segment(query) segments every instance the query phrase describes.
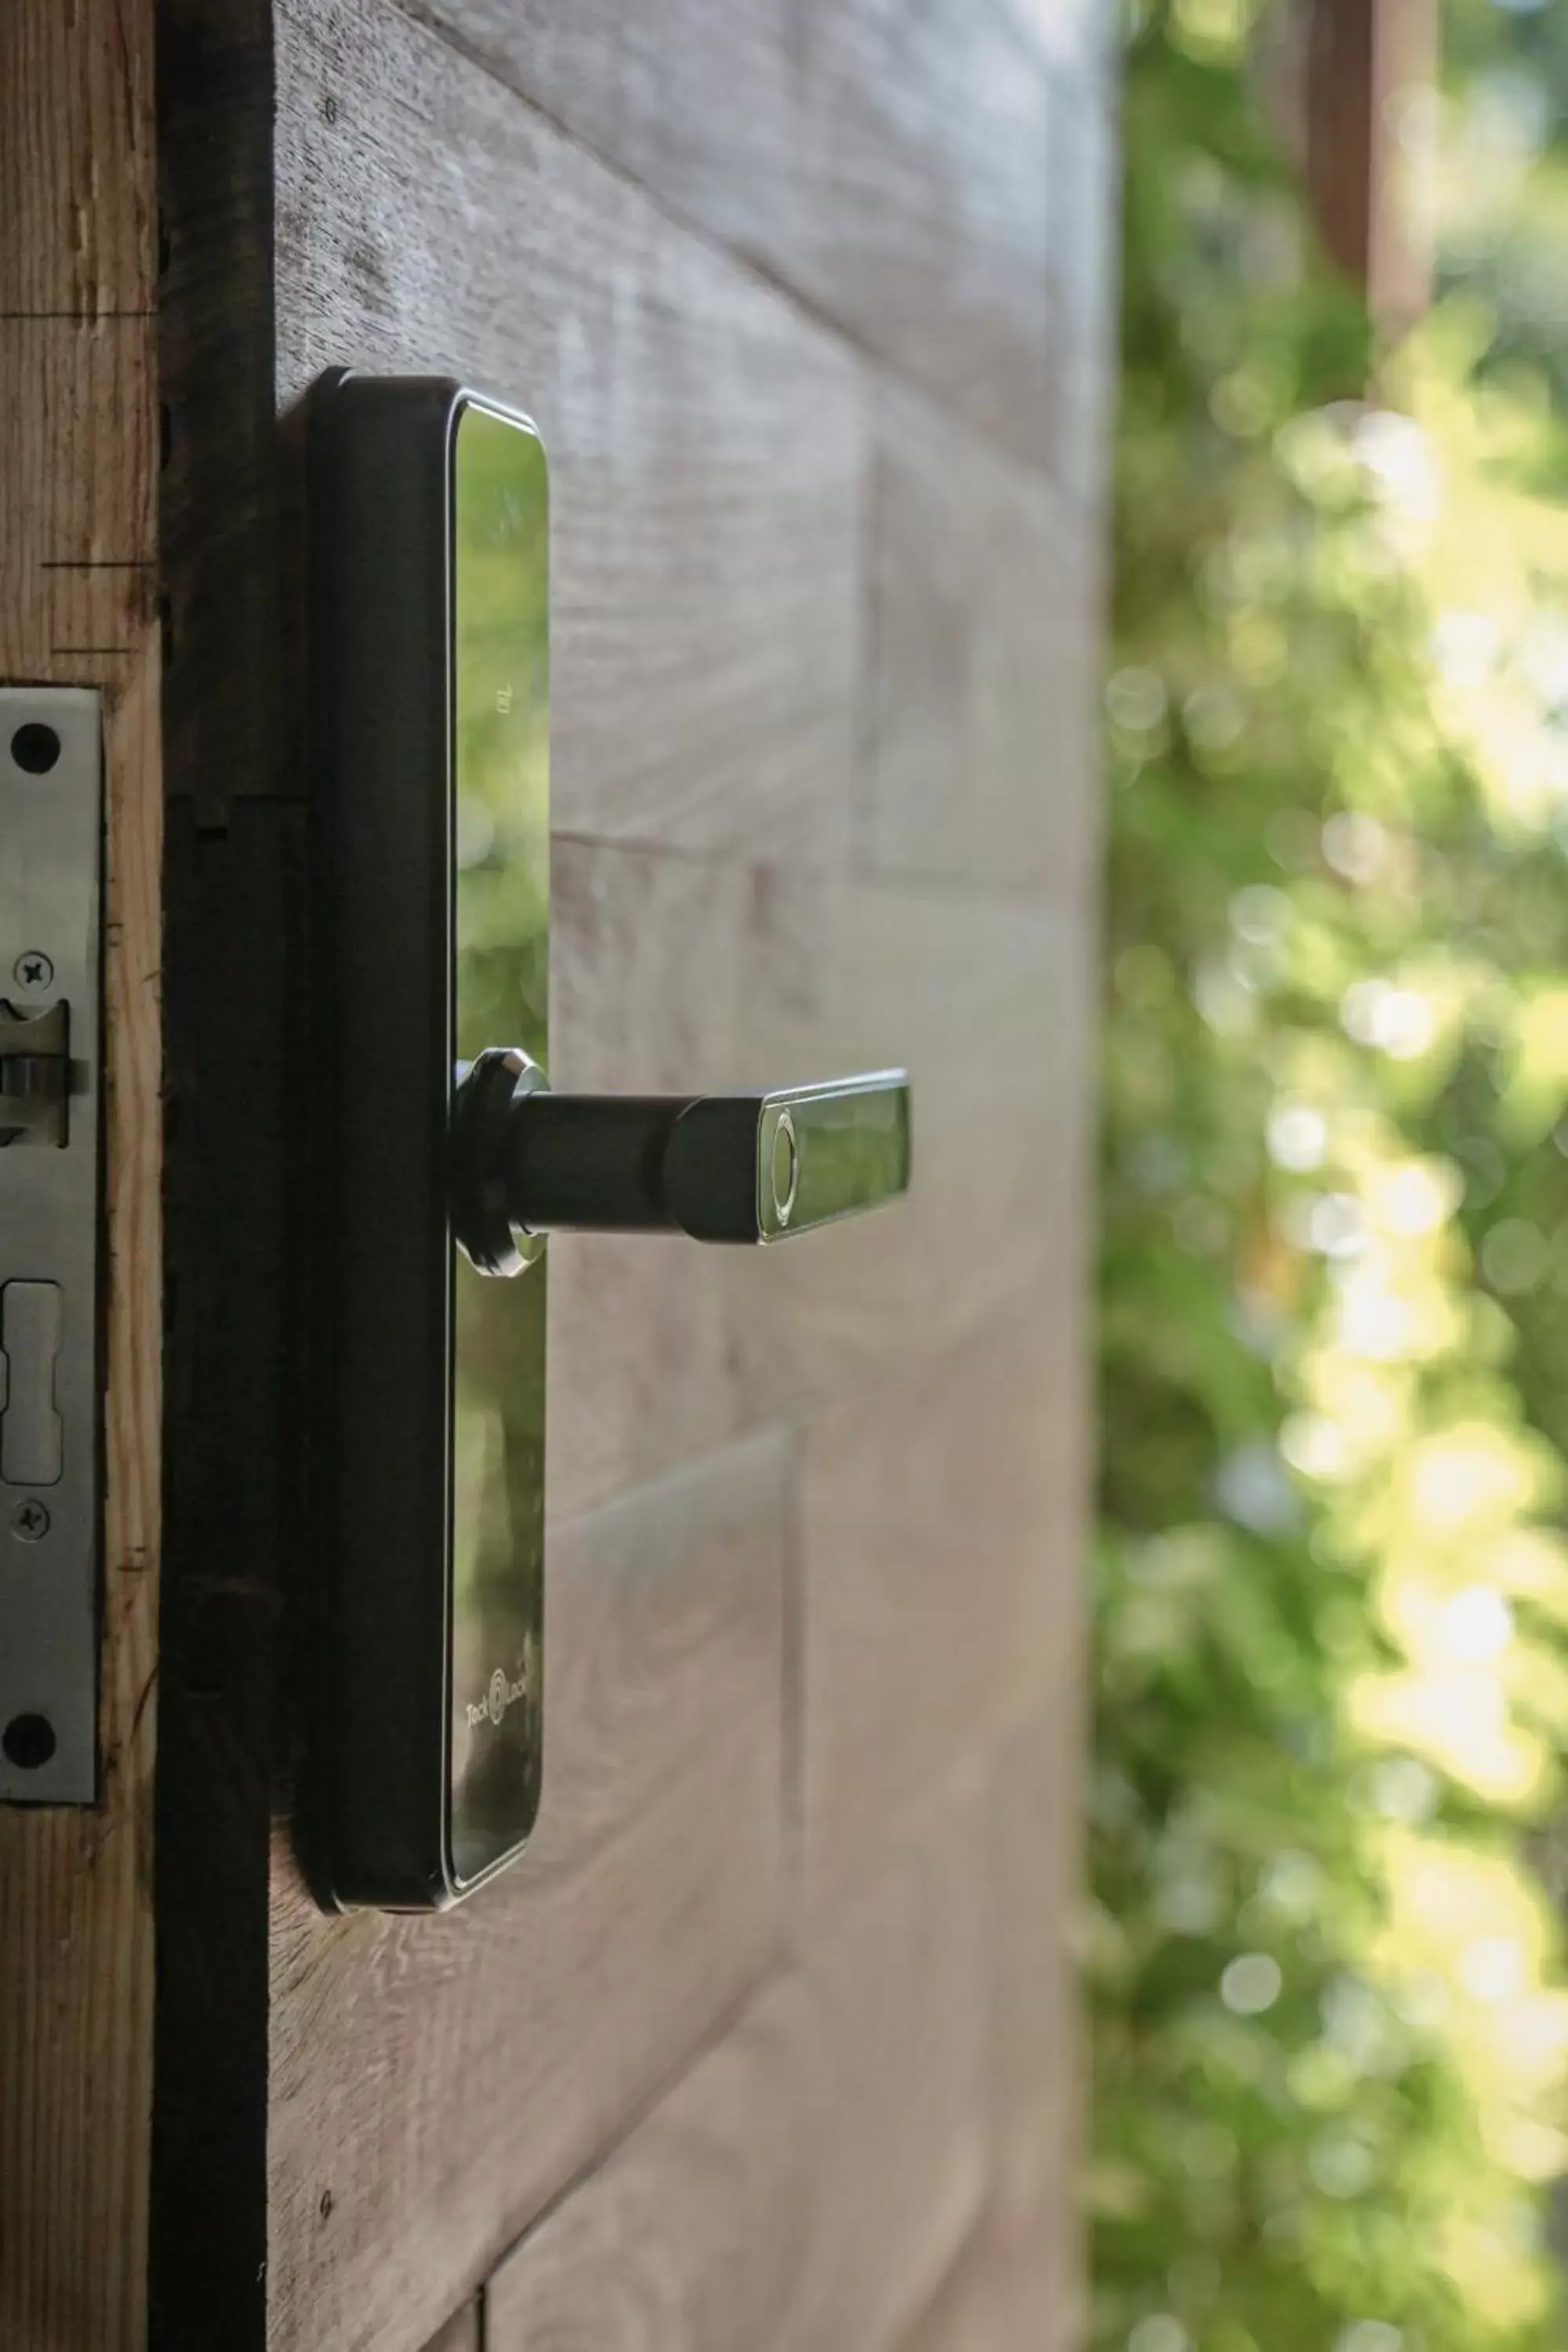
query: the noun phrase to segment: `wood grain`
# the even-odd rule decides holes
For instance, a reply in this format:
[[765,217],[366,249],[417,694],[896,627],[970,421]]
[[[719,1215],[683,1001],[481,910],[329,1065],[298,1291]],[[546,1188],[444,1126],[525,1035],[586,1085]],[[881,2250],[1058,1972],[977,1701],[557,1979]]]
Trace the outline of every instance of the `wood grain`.
[[1008,907],[974,898],[867,888],[828,893],[764,877],[758,892],[752,951],[766,947],[772,976],[754,1013],[757,1070],[811,1077],[895,1062],[908,1066],[914,1092],[914,1175],[908,1202],[877,1216],[813,1234],[809,1244],[734,1264],[731,1278],[745,1291],[737,1342],[751,1411],[799,1412],[875,1384],[1011,1317],[1021,1300],[1036,1301],[1045,1318],[1070,1317],[1081,1286],[1091,1133],[1092,917],[1089,910]]
[[797,292],[805,304],[961,410],[976,425],[1071,485],[1080,473],[1075,404],[1058,396],[1081,318],[1071,300],[1079,258],[1068,247],[1083,217],[1063,218],[1056,150],[1071,127],[1058,92],[1088,79],[1104,112],[1103,59],[1110,11],[1080,0],[848,0],[801,8],[787,0],[669,0],[657,10],[584,0],[422,0],[463,43],[675,210]]
[[927,402],[884,386],[875,406],[876,462],[871,506],[874,727],[858,835],[863,869],[877,875],[961,882],[1081,906],[1093,895],[1098,843],[1093,778],[1099,704],[1099,524],[1020,465],[999,456]]
[[1070,1301],[1081,1265],[1088,1136],[1089,936],[1079,914],[828,886],[808,877],[570,842],[555,854],[553,1076],[563,1087],[642,1087],[784,1084],[903,1061],[915,1084],[915,1191],[899,1209],[772,1252],[711,1252],[680,1242],[578,1236],[557,1253],[552,1283],[552,1475],[563,1509],[580,1509],[744,1428],[862,1390],[1006,1317],[1018,1297]]
[[698,1465],[553,1538],[548,1601],[550,1699],[543,1812],[528,1855],[499,1883],[448,1916],[322,1918],[314,1912],[279,1842],[274,1895],[270,2141],[270,2343],[289,2352],[410,2352],[489,2268],[518,2228],[604,2145],[753,1981],[775,1951],[780,1926],[780,1820],[784,1447],[770,1435]]
[[16,0],[0,15],[0,215],[7,225],[0,267],[0,503],[6,519],[0,577],[0,677],[104,688],[106,803],[105,1029],[107,1261],[103,1626],[100,1710],[102,1798],[96,1811],[0,1810],[0,2341],[23,2352],[138,2352],[143,2343],[153,1979],[150,1826],[159,1534],[160,1311],[160,851],[159,657],[153,592],[154,470],[151,9],[132,0],[89,0],[68,11],[47,0]]
[[974,2215],[984,2180],[985,2126],[981,2027],[984,1967],[974,1824],[967,1807],[928,1822],[926,1841],[888,1864],[594,2176],[542,2222],[495,2275],[487,2295],[488,2352],[882,2352],[941,2273]]
[[7,391],[0,410],[0,469],[7,482],[33,482],[32,491],[8,502],[0,556],[0,676],[13,681],[107,685],[130,692],[155,614],[156,593],[152,557],[155,447],[153,342],[149,326],[142,320],[112,316],[79,319],[0,318],[0,373]]
[[737,266],[699,244],[445,42],[374,0],[286,1],[278,22],[279,386],[286,402],[328,364],[459,374],[526,408],[540,423],[552,458],[553,814],[558,829],[832,866],[847,855],[860,623],[858,543],[864,424],[856,369],[832,340]]
[[[152,300],[151,203],[153,184],[150,12],[136,0],[97,0],[68,13],[38,0],[14,0],[0,16],[0,92],[5,94],[6,137],[0,144],[0,214],[7,226],[0,255],[0,314],[146,317]],[[127,481],[128,493],[140,504],[145,485]]]
[[[174,1039],[178,1575],[164,1628],[179,1767],[161,1821],[162,2273],[168,2336],[282,2352],[885,2352],[925,2316],[1066,2305],[1072,2060],[1062,1949],[1079,1631],[1070,1588],[1081,1510],[1081,1327],[1093,940],[1087,693],[1104,384],[1109,11],[1098,0],[742,1],[502,0],[163,0],[170,424]],[[291,1562],[310,1557],[299,1493],[289,1089],[305,891],[289,498],[274,416],[334,362],[460,373],[533,410],[552,450],[556,803],[552,1078],[563,1087],[770,1083],[905,1058],[916,1075],[917,1191],[900,1212],[769,1254],[581,1238],[556,1250],[552,1307],[550,1696],[544,1819],[520,1868],[447,1918],[321,1917],[267,1804],[286,1800]],[[795,1903],[798,1822],[811,1908]]]
[[800,1519],[804,1627],[801,1661],[805,1884],[811,1906],[842,1894],[899,1828],[915,1819],[967,1757],[983,1756],[1008,1723],[1080,1674],[1079,1653],[1058,1642],[1080,1534],[1075,1416],[1064,1409],[1070,1374],[1051,1314],[1033,1315],[1024,1296],[1018,1326],[914,1369],[903,1381],[815,1420],[805,1430]]

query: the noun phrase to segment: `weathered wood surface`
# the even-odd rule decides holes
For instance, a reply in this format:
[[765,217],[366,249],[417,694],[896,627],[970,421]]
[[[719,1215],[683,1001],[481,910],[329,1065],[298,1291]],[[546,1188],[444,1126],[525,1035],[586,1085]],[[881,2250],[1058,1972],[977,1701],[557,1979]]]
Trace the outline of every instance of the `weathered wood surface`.
[[[658,8],[621,6],[618,0],[422,0],[467,47],[677,212],[788,287],[852,341],[880,354],[1012,449],[1094,500],[1100,418],[1109,378],[1100,332],[1105,281],[1099,202],[1079,201],[1082,117],[1107,119],[1110,13],[1089,0],[846,0],[805,8],[783,0],[668,0]],[[1092,359],[1100,396],[1086,404],[1078,377]]]
[[958,2257],[930,2305],[900,2346],[900,2352],[1073,2352],[1081,2341],[1074,2303],[1062,2304],[1059,2280],[1040,2247],[1003,2241],[990,2224],[983,2222]]
[[967,1767],[931,1791],[919,1825],[809,1928],[795,1961],[595,2171],[526,2235],[487,2289],[488,2352],[659,2352],[676,2345],[693,2352],[1068,2352],[1081,2326],[1069,2179],[1077,2094],[1067,1941],[1079,1765],[1073,1709],[1056,1706],[1003,1742],[983,1770]]
[[329,364],[458,374],[524,405],[540,425],[552,457],[553,816],[558,830],[820,864],[840,859],[849,833],[860,625],[858,560],[863,417],[854,364],[835,341],[768,288],[673,227],[658,210],[434,35],[375,0],[287,1],[279,23],[279,382],[286,401]]
[[277,2345],[413,2352],[463,2291],[482,2280],[518,2227],[604,2146],[770,1964],[782,1937],[781,1781],[786,1449],[773,1433],[700,1463],[552,1537],[548,1610],[551,1691],[543,1811],[528,1855],[501,1880],[447,1917],[320,1916],[279,1843],[274,1902],[270,2327]]
[[555,1083],[585,1088],[782,1083],[903,1061],[913,1074],[919,1178],[913,1197],[896,1210],[765,1254],[704,1251],[681,1243],[580,1236],[555,1254],[552,1285],[552,1475],[562,1507],[576,1509],[781,1412],[793,1413],[876,1383],[1009,1316],[1019,1299],[1068,1302],[1078,1278],[1087,1124],[1088,965],[1082,923],[1025,908],[871,889],[575,843],[559,845],[554,865]]
[[857,835],[862,867],[896,883],[967,884],[1075,909],[1091,906],[1097,887],[1095,808],[1081,782],[1091,769],[1098,700],[1094,650],[1100,625],[1099,525],[1081,505],[995,453],[951,415],[899,389],[880,388],[874,406],[876,462],[870,499],[875,722]]
[[454,2315],[431,2340],[425,2352],[483,2352],[479,2307],[476,2302],[470,2302]]
[[1087,2333],[1078,2234],[1079,2134],[1083,2093],[1078,2021],[1078,1974],[1073,1957],[1083,1727],[1076,1621],[1083,1612],[1080,1580],[1063,1578],[1055,1591],[1059,1688],[1046,1711],[1021,1725],[996,1748],[984,1797],[980,1842],[989,1879],[985,1915],[990,1976],[986,2011],[991,2150],[984,2209],[979,2223],[900,2352],[1072,2352]]
[[[184,92],[174,247],[179,404],[171,463],[182,894],[180,1263],[201,1294],[179,1345],[188,1394],[241,1406],[245,1362],[259,1366],[249,1485],[226,1483],[215,1433],[184,1449],[177,1649],[184,1769],[215,1795],[181,1813],[181,1970],[165,2032],[198,2013],[221,2095],[188,2063],[169,2123],[190,2191],[212,2147],[226,2323],[234,2345],[309,2352],[640,2346],[651,2352],[867,2352],[1068,2342],[1076,2262],[1067,2180],[1076,2096],[1065,1923],[1071,1891],[1083,1466],[1082,1341],[1093,940],[1092,731],[1110,145],[1106,10],[1092,0],[659,2],[167,0]],[[552,1079],[575,1087],[780,1082],[905,1059],[916,1078],[917,1192],[900,1211],[767,1254],[579,1237],[556,1245],[552,1291],[550,1696],[544,1819],[521,1867],[449,1918],[325,1920],[310,1906],[279,1820],[262,1880],[267,1781],[283,1805],[274,1628],[287,1622],[291,1554],[288,1168],[289,940],[304,917],[289,484],[268,424],[329,364],[459,373],[534,411],[552,456],[555,821]],[[191,1000],[226,911],[245,1070],[269,1157],[255,1169],[216,1011]],[[216,1243],[199,1205],[215,1182],[245,1198],[247,1318],[210,1308]],[[224,611],[258,650],[226,763]],[[225,1935],[197,1965],[192,1906],[205,1866],[220,1887]],[[276,252],[263,244],[275,78]],[[236,1989],[232,2060],[218,2042],[225,1983]],[[269,1905],[270,1983],[257,1979],[261,1904]],[[165,2209],[165,2277],[190,2215]],[[232,458],[233,509],[209,495]]]
[[1023,1297],[1021,1324],[920,1365],[904,1379],[814,1421],[804,1436],[799,1530],[802,1572],[801,1722],[805,1889],[814,1907],[845,1893],[893,1838],[908,1833],[963,1759],[987,1752],[1047,1692],[1055,1696],[1078,1668],[1078,1654],[1057,1638],[1072,1613],[1063,1601],[1077,1568],[1078,1515],[1071,1503],[1075,1462],[1060,1423],[1068,1372],[1057,1359],[1053,1324]]
[[144,2340],[153,1937],[149,1843],[159,1533],[160,775],[154,523],[153,225],[150,6],[134,0],[89,0],[68,11],[48,0],[14,0],[0,15],[0,680],[99,686],[105,690],[106,826],[105,1008],[107,1277],[101,1801],[96,1811],[0,1811],[0,2341],[19,2352],[137,2352]]
[[865,1888],[608,2160],[538,2226],[493,2279],[487,2294],[488,2352],[535,2352],[570,2346],[620,2352],[677,2346],[694,2352],[882,2352],[940,2276],[980,2206],[987,2158],[984,2044],[984,1879],[972,1812],[952,1811]]

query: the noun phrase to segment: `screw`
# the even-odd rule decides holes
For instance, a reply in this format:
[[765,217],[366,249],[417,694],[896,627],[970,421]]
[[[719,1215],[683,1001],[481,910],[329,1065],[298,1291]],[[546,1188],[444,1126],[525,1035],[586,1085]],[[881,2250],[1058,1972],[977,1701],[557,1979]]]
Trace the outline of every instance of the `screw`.
[[16,959],[14,968],[14,977],[20,986],[30,991],[40,991],[48,987],[53,981],[54,968],[49,958],[40,951],[27,950]]
[[38,1541],[48,1530],[50,1519],[47,1507],[36,1498],[29,1498],[16,1508],[12,1519],[12,1530],[22,1540],[31,1542]]

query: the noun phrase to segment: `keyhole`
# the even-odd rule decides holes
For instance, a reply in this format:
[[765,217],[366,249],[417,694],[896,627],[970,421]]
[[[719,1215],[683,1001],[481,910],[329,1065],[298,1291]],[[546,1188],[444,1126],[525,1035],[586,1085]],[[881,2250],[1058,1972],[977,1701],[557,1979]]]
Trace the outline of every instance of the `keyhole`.
[[61,751],[60,739],[53,728],[41,722],[27,722],[16,729],[11,739],[10,751],[14,762],[25,772],[36,775],[47,774],[58,763]]
[[8,1761],[19,1769],[35,1770],[47,1764],[55,1753],[57,1743],[53,1729],[46,1717],[37,1714],[24,1714],[12,1718],[0,1737],[0,1747]]

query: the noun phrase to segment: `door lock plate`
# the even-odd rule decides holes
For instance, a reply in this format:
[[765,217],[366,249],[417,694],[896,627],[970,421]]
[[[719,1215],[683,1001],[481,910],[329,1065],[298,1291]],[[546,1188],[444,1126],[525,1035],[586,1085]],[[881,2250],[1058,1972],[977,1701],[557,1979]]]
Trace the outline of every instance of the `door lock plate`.
[[58,688],[0,688],[0,1801],[84,1805],[95,1801],[99,1587],[99,1132],[100,1086],[101,698],[95,690]]

